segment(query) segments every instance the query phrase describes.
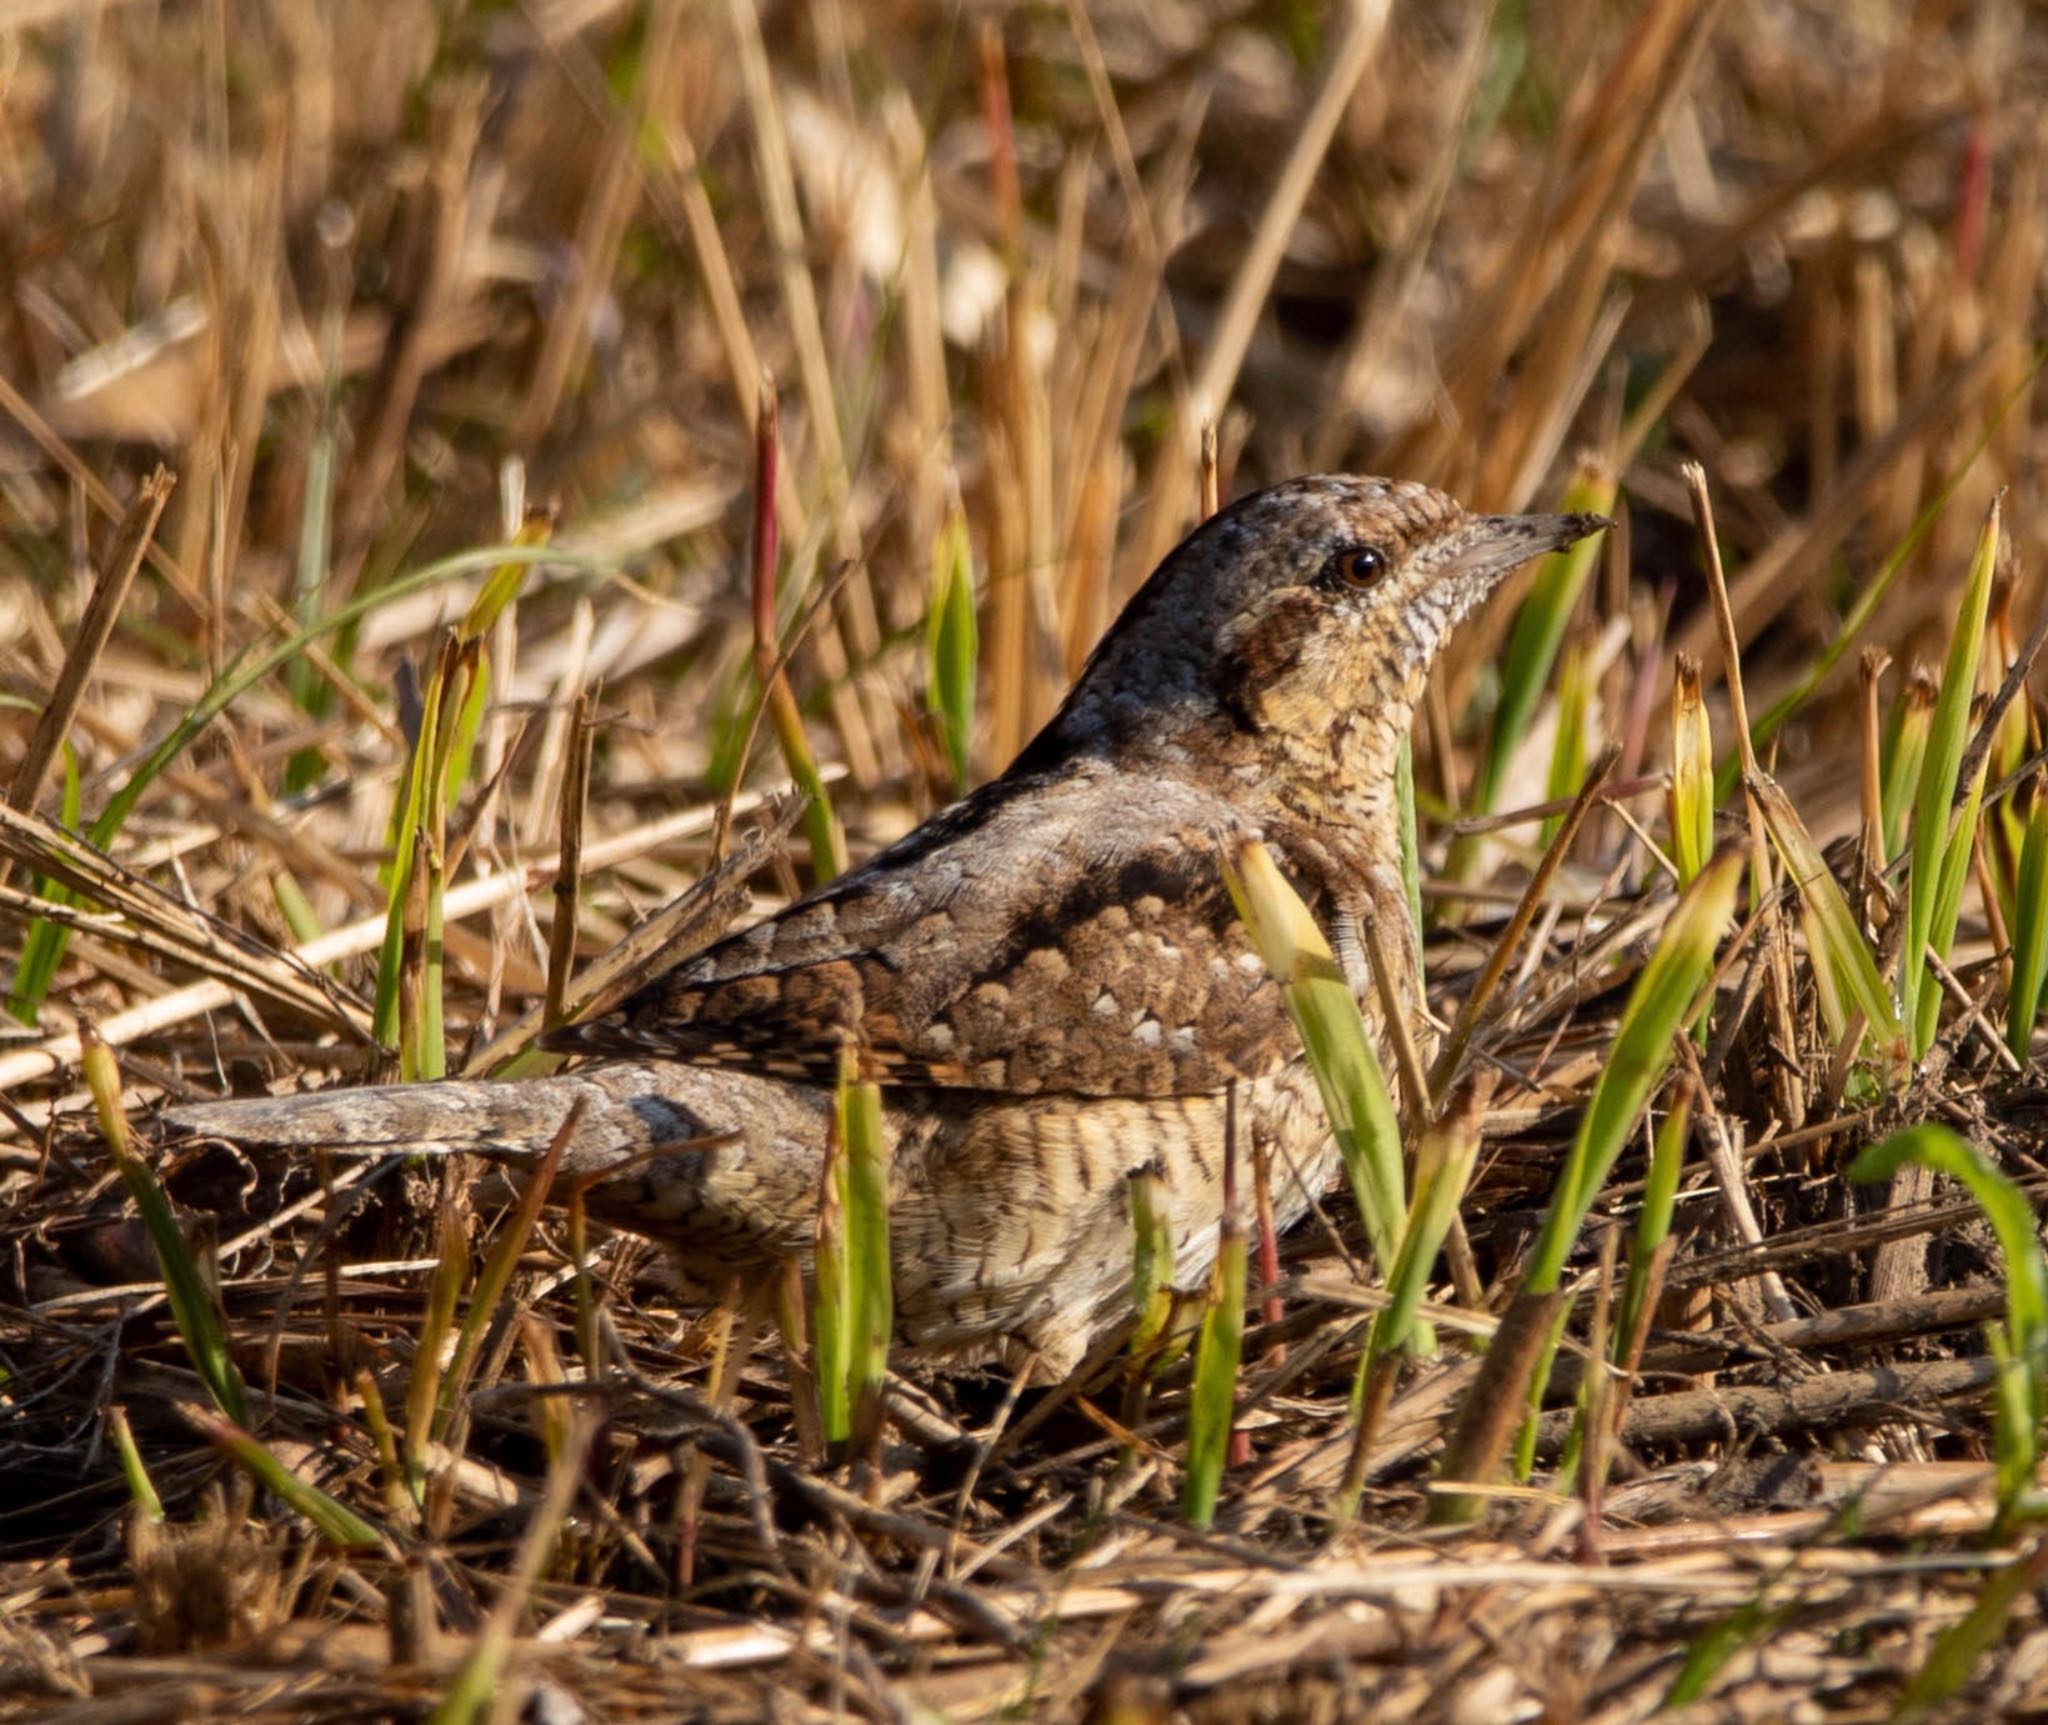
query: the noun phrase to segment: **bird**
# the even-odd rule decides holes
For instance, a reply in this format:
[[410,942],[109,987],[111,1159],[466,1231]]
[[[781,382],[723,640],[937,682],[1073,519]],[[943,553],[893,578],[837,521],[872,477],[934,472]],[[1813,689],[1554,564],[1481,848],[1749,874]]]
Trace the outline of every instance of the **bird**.
[[835,1088],[844,1063],[881,1086],[896,1342],[941,1359],[1018,1358],[1048,1380],[1068,1374],[1131,1313],[1134,1175],[1155,1174],[1172,1230],[1174,1286],[1198,1288],[1218,1250],[1227,1129],[1269,1168],[1275,1229],[1300,1220],[1340,1163],[1287,1003],[1232,904],[1224,866],[1248,841],[1261,841],[1317,920],[1375,1036],[1385,1030],[1365,953],[1368,920],[1391,932],[1412,976],[1415,934],[1403,883],[1396,761],[1433,662],[1452,631],[1518,567],[1610,525],[1598,515],[1483,515],[1416,481],[1321,474],[1247,495],[1204,521],[1164,559],[1106,632],[1056,713],[1006,770],[842,876],[656,976],[607,1011],[549,1033],[544,1046],[593,1060],[546,1078],[371,1087],[182,1106],[163,1116],[170,1133],[258,1147],[467,1152],[532,1165],[579,1099],[583,1108],[562,1166],[595,1219],[664,1244],[692,1287],[765,1286],[791,1261],[812,1267]]

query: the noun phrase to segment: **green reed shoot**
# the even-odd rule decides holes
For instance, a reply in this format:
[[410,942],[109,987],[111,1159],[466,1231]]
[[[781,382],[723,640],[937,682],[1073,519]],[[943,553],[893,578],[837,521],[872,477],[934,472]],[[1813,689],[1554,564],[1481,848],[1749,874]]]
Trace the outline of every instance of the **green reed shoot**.
[[1339,1491],[1338,1515],[1346,1520],[1355,1513],[1381,1417],[1391,1398],[1399,1359],[1405,1354],[1428,1352],[1435,1338],[1417,1316],[1429,1279],[1458,1213],[1481,1145],[1481,1120],[1492,1082],[1462,1085],[1441,1117],[1420,1133],[1416,1148],[1413,1195],[1388,1288],[1388,1302],[1371,1324],[1356,1383],[1357,1428],[1351,1457]]
[[262,1487],[312,1524],[324,1539],[337,1546],[354,1549],[383,1547],[386,1543],[383,1533],[372,1523],[323,1490],[302,1479],[239,1422],[188,1403],[179,1409],[187,1421]]
[[1675,1083],[1672,1104],[1654,1135],[1644,1194],[1631,1246],[1627,1272],[1613,1330],[1612,1358],[1617,1365],[1628,1366],[1637,1356],[1651,1316],[1650,1306],[1656,1261],[1669,1240],[1691,1115],[1694,1087],[1682,1078]]
[[1881,793],[1882,826],[1885,856],[1874,860],[1883,865],[1902,854],[1914,793],[1923,767],[1937,693],[1936,681],[1926,668],[1917,664],[1905,679],[1888,720],[1884,742]]
[[1411,735],[1403,733],[1396,754],[1395,777],[1397,821],[1402,881],[1411,924],[1418,936],[1412,943],[1416,973],[1414,981],[1419,995],[1425,984],[1424,964],[1420,932],[1423,926],[1419,830]]
[[836,1442],[857,1435],[867,1444],[879,1435],[893,1318],[888,1211],[888,1151],[882,1134],[879,1086],[860,1079],[854,1050],[844,1050],[823,1175],[815,1260],[813,1322],[817,1391],[824,1438]]
[[1378,1267],[1391,1278],[1407,1210],[1400,1132],[1392,1098],[1355,1000],[1318,925],[1262,844],[1249,840],[1225,866],[1225,880],[1238,913],[1283,992],[1309,1058]]
[[586,1097],[576,1097],[536,1166],[526,1176],[512,1217],[499,1231],[484,1261],[445,1370],[441,1372],[433,1410],[433,1436],[445,1438],[453,1427],[460,1403],[482,1355],[483,1344],[499,1316],[499,1309],[520,1259],[526,1249],[562,1161],[575,1136],[586,1107]]
[[228,1345],[216,1268],[202,1264],[179,1226],[155,1173],[136,1151],[121,1098],[121,1079],[114,1053],[87,1024],[81,1026],[82,1068],[107,1148],[152,1241],[176,1329],[198,1377],[219,1410],[240,1426],[248,1423],[248,1404],[244,1384]]
[[2008,1047],[2023,1066],[2027,1063],[2048,970],[2048,789],[2038,771],[2028,788],[2011,923],[2013,953],[2006,1026]]
[[149,1474],[123,1406],[116,1402],[108,1407],[107,1427],[124,1479],[137,1512],[147,1521],[162,1525],[167,1518],[161,1498]]
[[971,546],[964,511],[956,496],[935,542],[933,577],[926,632],[928,709],[936,720],[953,768],[956,793],[964,795],[971,785],[971,751],[975,713],[978,648],[976,592]]
[[1238,1200],[1235,1096],[1227,1104],[1224,1187],[1217,1253],[1198,1336],[1190,1398],[1186,1466],[1181,1505],[1184,1518],[1201,1529],[1212,1525],[1235,1418],[1236,1386],[1242,1351],[1248,1260],[1248,1251]]
[[[379,1530],[286,1467],[247,1430],[250,1415],[246,1388],[228,1344],[216,1266],[202,1262],[181,1230],[155,1173],[136,1151],[121,1098],[121,1080],[114,1054],[86,1025],[81,1029],[81,1063],[104,1140],[155,1249],[175,1328],[198,1377],[218,1412],[190,1405],[180,1407],[186,1418],[264,1487],[310,1521],[331,1542],[345,1546],[378,1546],[384,1541]],[[164,1513],[121,1417],[115,1438],[135,1502],[153,1519],[161,1520]]]
[[[2009,797],[1998,800],[1987,827],[1990,850],[1999,865],[1989,869],[2007,927],[2011,926],[2018,859],[2023,847],[2026,817],[2020,798]],[[1994,585],[1985,652],[1980,668],[1980,691],[1988,698],[1996,695],[2000,683],[2019,656],[2012,615],[2015,587],[2009,579]],[[2007,703],[1988,751],[1988,779],[1999,783],[2020,770],[2030,751],[2034,723],[2029,699],[2020,698]]]
[[1932,1717],[1970,1717],[1975,1711],[1936,1713],[1935,1708],[1971,1679],[1983,1659],[1998,1642],[2012,1613],[2048,1582],[2048,1535],[2042,1535],[2018,1558],[1994,1571],[1968,1612],[1941,1632],[1927,1657],[1905,1687],[1890,1717],[1902,1721],[1916,1721]]
[[[1711,977],[1715,950],[1730,922],[1744,857],[1732,851],[1715,859],[1682,895],[1626,1003],[1610,1053],[1553,1190],[1550,1205],[1533,1246],[1520,1297],[1531,1303],[1550,1301],[1561,1292],[1564,1270],[1592,1207],[1637,1120],[1671,1062],[1673,1040]],[[1536,1423],[1565,1313],[1561,1306],[1525,1385],[1489,1385],[1484,1372],[1471,1393],[1526,1397],[1529,1414],[1523,1423],[1516,1464],[1517,1476],[1526,1477],[1532,1465]],[[1480,1457],[1489,1474],[1496,1458]]]
[[846,1238],[847,1288],[845,1306],[848,1327],[845,1398],[852,1432],[866,1448],[879,1439],[893,1321],[888,1188],[889,1156],[883,1133],[879,1085],[860,1078],[854,1050],[843,1050],[836,1106],[839,1135],[844,1151],[839,1167]]
[[1730,921],[1743,858],[1732,851],[1713,860],[1674,907],[1656,947],[1630,993],[1612,1047],[1560,1174],[1543,1224],[1532,1249],[1526,1285],[1541,1293],[1555,1290],[1587,1216],[1633,1126],[1671,1061],[1671,1042],[1712,972],[1715,950]]
[[[496,621],[521,590],[530,564],[510,558],[493,567],[460,623],[442,638],[423,694],[420,727],[395,797],[389,828],[387,923],[374,1001],[373,1032],[380,1044],[399,1048],[402,1076],[411,1081],[445,1076],[446,1044],[442,1031],[441,922],[447,858],[446,816],[466,787],[474,744],[490,692],[491,672],[487,641]],[[538,549],[551,534],[551,517],[530,513],[515,543],[520,549]]]
[[1893,1075],[1902,1076],[1908,1063],[1906,1037],[1898,1004],[1883,980],[1878,961],[1823,856],[1791,802],[1776,781],[1760,771],[1750,784],[1771,838],[1796,889],[1824,1022],[1837,1045],[1847,1033],[1851,1012],[1860,1013]]
[[1700,663],[1691,654],[1679,653],[1677,659],[1671,698],[1672,770],[1668,812],[1672,842],[1672,855],[1681,887],[1689,886],[1705,867],[1713,854],[1715,805],[1711,726],[1703,697]]
[[1962,882],[1974,843],[1976,806],[1973,794],[1965,821],[1951,834],[1951,816],[1970,719],[2000,532],[1999,504],[1995,499],[1983,524],[1969,570],[1936,703],[1915,795],[1905,930],[1899,977],[1900,1015],[1909,1032],[1916,1060],[1931,1046],[1938,1019],[1940,992],[1925,959],[1929,949],[1945,960],[1955,925],[1952,912],[1943,927],[1942,912],[1951,902],[1959,906]]
[[2034,1485],[2043,1418],[2048,1416],[2048,1257],[2044,1257],[2033,1206],[2024,1192],[1983,1151],[1946,1127],[1925,1123],[1897,1133],[1862,1153],[1849,1169],[1850,1180],[1863,1184],[1885,1183],[1908,1162],[1952,1177],[1967,1187],[1998,1242],[2003,1259],[2007,1314],[2004,1324],[1988,1326],[1987,1335],[1999,1368],[1994,1403],[1994,1430],[2001,1526],[2040,1509]]
[[851,1286],[844,1203],[846,1149],[841,1109],[835,1107],[828,1129],[816,1231],[812,1322],[813,1355],[820,1423],[826,1442],[843,1442],[851,1433],[851,1407],[848,1393],[852,1354]]
[[[1942,855],[1936,895],[1927,940],[1927,950],[1946,961],[1953,946],[1965,888],[1972,874],[1989,758],[1980,758],[1951,825],[1951,840]],[[1914,1042],[1922,1053],[1933,1044],[1938,1021],[1942,989],[1931,981],[1920,993]],[[1985,704],[1980,697],[1972,706],[1972,727]]]
[[[1586,728],[1593,681],[1588,656],[1580,642],[1574,641],[1566,645],[1559,666],[1557,681],[1557,722],[1545,793],[1546,801],[1562,801],[1575,795],[1584,783],[1587,769]],[[1541,843],[1547,847],[1563,824],[1563,812],[1545,818],[1541,830]]]
[[1128,1350],[1134,1372],[1143,1369],[1165,1340],[1174,1305],[1173,1279],[1176,1254],[1171,1217],[1167,1208],[1163,1177],[1156,1164],[1149,1164],[1129,1176],[1129,1193],[1134,1230],[1132,1291],[1136,1325]]
[[434,1270],[429,1283],[426,1308],[416,1337],[406,1399],[402,1455],[404,1485],[416,1503],[424,1499],[428,1448],[442,1399],[443,1360],[472,1261],[462,1217],[452,1204],[443,1203],[438,1220]]

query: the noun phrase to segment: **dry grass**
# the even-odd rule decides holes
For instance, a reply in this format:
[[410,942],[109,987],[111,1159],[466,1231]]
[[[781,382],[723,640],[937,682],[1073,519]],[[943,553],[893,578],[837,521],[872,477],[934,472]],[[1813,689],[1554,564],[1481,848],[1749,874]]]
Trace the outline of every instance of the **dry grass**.
[[[1993,1526],[1987,1321],[2003,1310],[1997,1254],[1957,1189],[1902,1170],[1888,1194],[1850,1191],[1842,1170],[1902,1117],[1956,1124],[2040,1202],[2040,1081],[1977,1010],[1951,1008],[1931,1064],[1900,1099],[1847,1092],[1789,916],[1750,919],[1723,966],[1661,1305],[1600,1489],[1538,1473],[1473,1530],[1424,1530],[1428,1474],[1508,1293],[1634,973],[1667,914],[1664,711],[1677,651],[1704,660],[1717,740],[1731,743],[1720,629],[1740,644],[1751,714],[1813,685],[1763,760],[1821,842],[1869,828],[1853,645],[1891,650],[1881,701],[1943,646],[1985,505],[2008,485],[2004,664],[2042,602],[2041,424],[2031,385],[2048,231],[2048,32],[2020,0],[1843,7],[1772,0],[1439,4],[707,5],[41,1],[0,14],[1,755],[18,807],[95,817],[219,675],[358,600],[361,618],[254,681],[155,777],[100,858],[6,816],[0,915],[19,954],[36,870],[82,895],[41,1018],[0,1043],[0,1719],[412,1718],[467,1693],[505,1718],[1557,1719],[1887,1717],[1973,1605],[1986,1614],[1958,1717],[2048,1708],[2039,1536]],[[1500,1071],[1436,1326],[1444,1352],[1406,1377],[1375,1428],[1358,1522],[1329,1518],[1353,1448],[1346,1402],[1375,1303],[1347,1199],[1284,1243],[1282,1297],[1246,1332],[1238,1449],[1210,1533],[1179,1524],[1187,1364],[1129,1398],[1117,1358],[1049,1393],[980,1373],[908,1374],[867,1489],[818,1462],[773,1340],[679,1303],[649,1248],[543,1214],[428,1441],[411,1363],[470,1308],[456,1240],[487,1250],[515,1199],[497,1184],[400,1165],[253,1166],[214,1149],[157,1168],[218,1278],[233,1351],[269,1455],[382,1530],[371,1549],[333,1544],[210,1442],[147,1238],[99,1141],[78,1069],[83,1024],[116,1049],[138,1127],[158,1100],[364,1077],[390,815],[440,626],[466,609],[496,544],[527,495],[556,509],[552,550],[489,637],[495,678],[445,860],[448,1069],[498,1069],[557,1003],[615,983],[593,960],[707,871],[725,790],[779,784],[778,719],[747,754],[757,649],[745,553],[763,367],[780,381],[780,616],[791,688],[857,858],[944,800],[955,769],[924,689],[931,573],[957,496],[983,597],[975,776],[999,767],[1046,714],[1108,617],[1201,508],[1206,418],[1225,496],[1315,464],[1427,478],[1484,510],[1553,504],[1582,452],[1619,477],[1625,522],[1568,628],[1613,775],[1540,891],[1474,1042]],[[1548,702],[1490,814],[1461,826],[1512,596],[1459,644],[1417,734],[1434,1003],[1449,1022],[1539,862],[1549,746]],[[1536,1449],[1555,1458],[1616,1261],[1595,1238]],[[1970,886],[1951,980],[1994,1017],[2004,1001],[1997,897]],[[1693,540],[1683,459],[1703,464],[1728,573],[1718,622]],[[802,885],[806,855],[750,852],[758,903]],[[1872,605],[1870,582],[1959,468],[1952,494]],[[132,1508],[117,1406],[166,1519]],[[1632,1218],[1646,1159],[1629,1152],[1600,1213]],[[419,1502],[392,1483],[399,1443],[429,1479]],[[586,794],[578,703],[601,690]]]

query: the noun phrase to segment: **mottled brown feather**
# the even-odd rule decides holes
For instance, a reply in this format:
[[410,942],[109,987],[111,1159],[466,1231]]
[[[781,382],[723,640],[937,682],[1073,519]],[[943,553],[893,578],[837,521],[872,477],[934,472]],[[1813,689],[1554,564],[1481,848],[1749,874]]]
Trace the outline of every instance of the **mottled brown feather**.
[[560,1034],[550,1045],[606,1054],[653,1054],[830,1080],[843,1046],[858,1049],[865,1071],[888,1082],[1041,1094],[1142,1097],[1205,1094],[1274,1071],[1291,1053],[1285,1005],[1245,935],[1221,879],[1226,845],[1254,829],[1213,795],[1166,781],[1145,787],[1141,819],[1106,806],[1102,772],[1086,768],[1007,784],[957,807],[839,882],[656,980],[606,1016]]

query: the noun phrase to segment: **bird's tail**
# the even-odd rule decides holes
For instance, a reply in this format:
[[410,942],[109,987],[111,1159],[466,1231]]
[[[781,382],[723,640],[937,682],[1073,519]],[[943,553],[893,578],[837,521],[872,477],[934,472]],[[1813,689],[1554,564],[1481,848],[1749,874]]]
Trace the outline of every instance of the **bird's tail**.
[[[247,1101],[226,1101],[172,1108],[160,1120],[172,1138],[215,1138],[254,1148],[325,1148],[370,1153],[395,1150],[418,1155],[471,1152],[514,1161],[540,1155],[580,1099],[584,1107],[576,1148],[580,1161],[605,1161],[653,1149],[663,1121],[633,1107],[647,1087],[619,1068],[595,1070],[520,1082],[461,1081],[335,1089]],[[680,1138],[695,1135],[696,1119],[670,1119]]]
[[582,1112],[560,1166],[560,1177],[580,1183],[593,1215],[690,1251],[700,1245],[736,1262],[795,1253],[809,1245],[814,1224],[830,1094],[732,1072],[644,1062],[588,1068],[552,1077],[511,1081],[461,1081],[330,1090],[276,1098],[179,1106],[160,1115],[160,1129],[173,1139],[214,1138],[252,1149],[330,1149],[353,1153],[476,1154],[517,1165],[538,1160],[581,1101]]

